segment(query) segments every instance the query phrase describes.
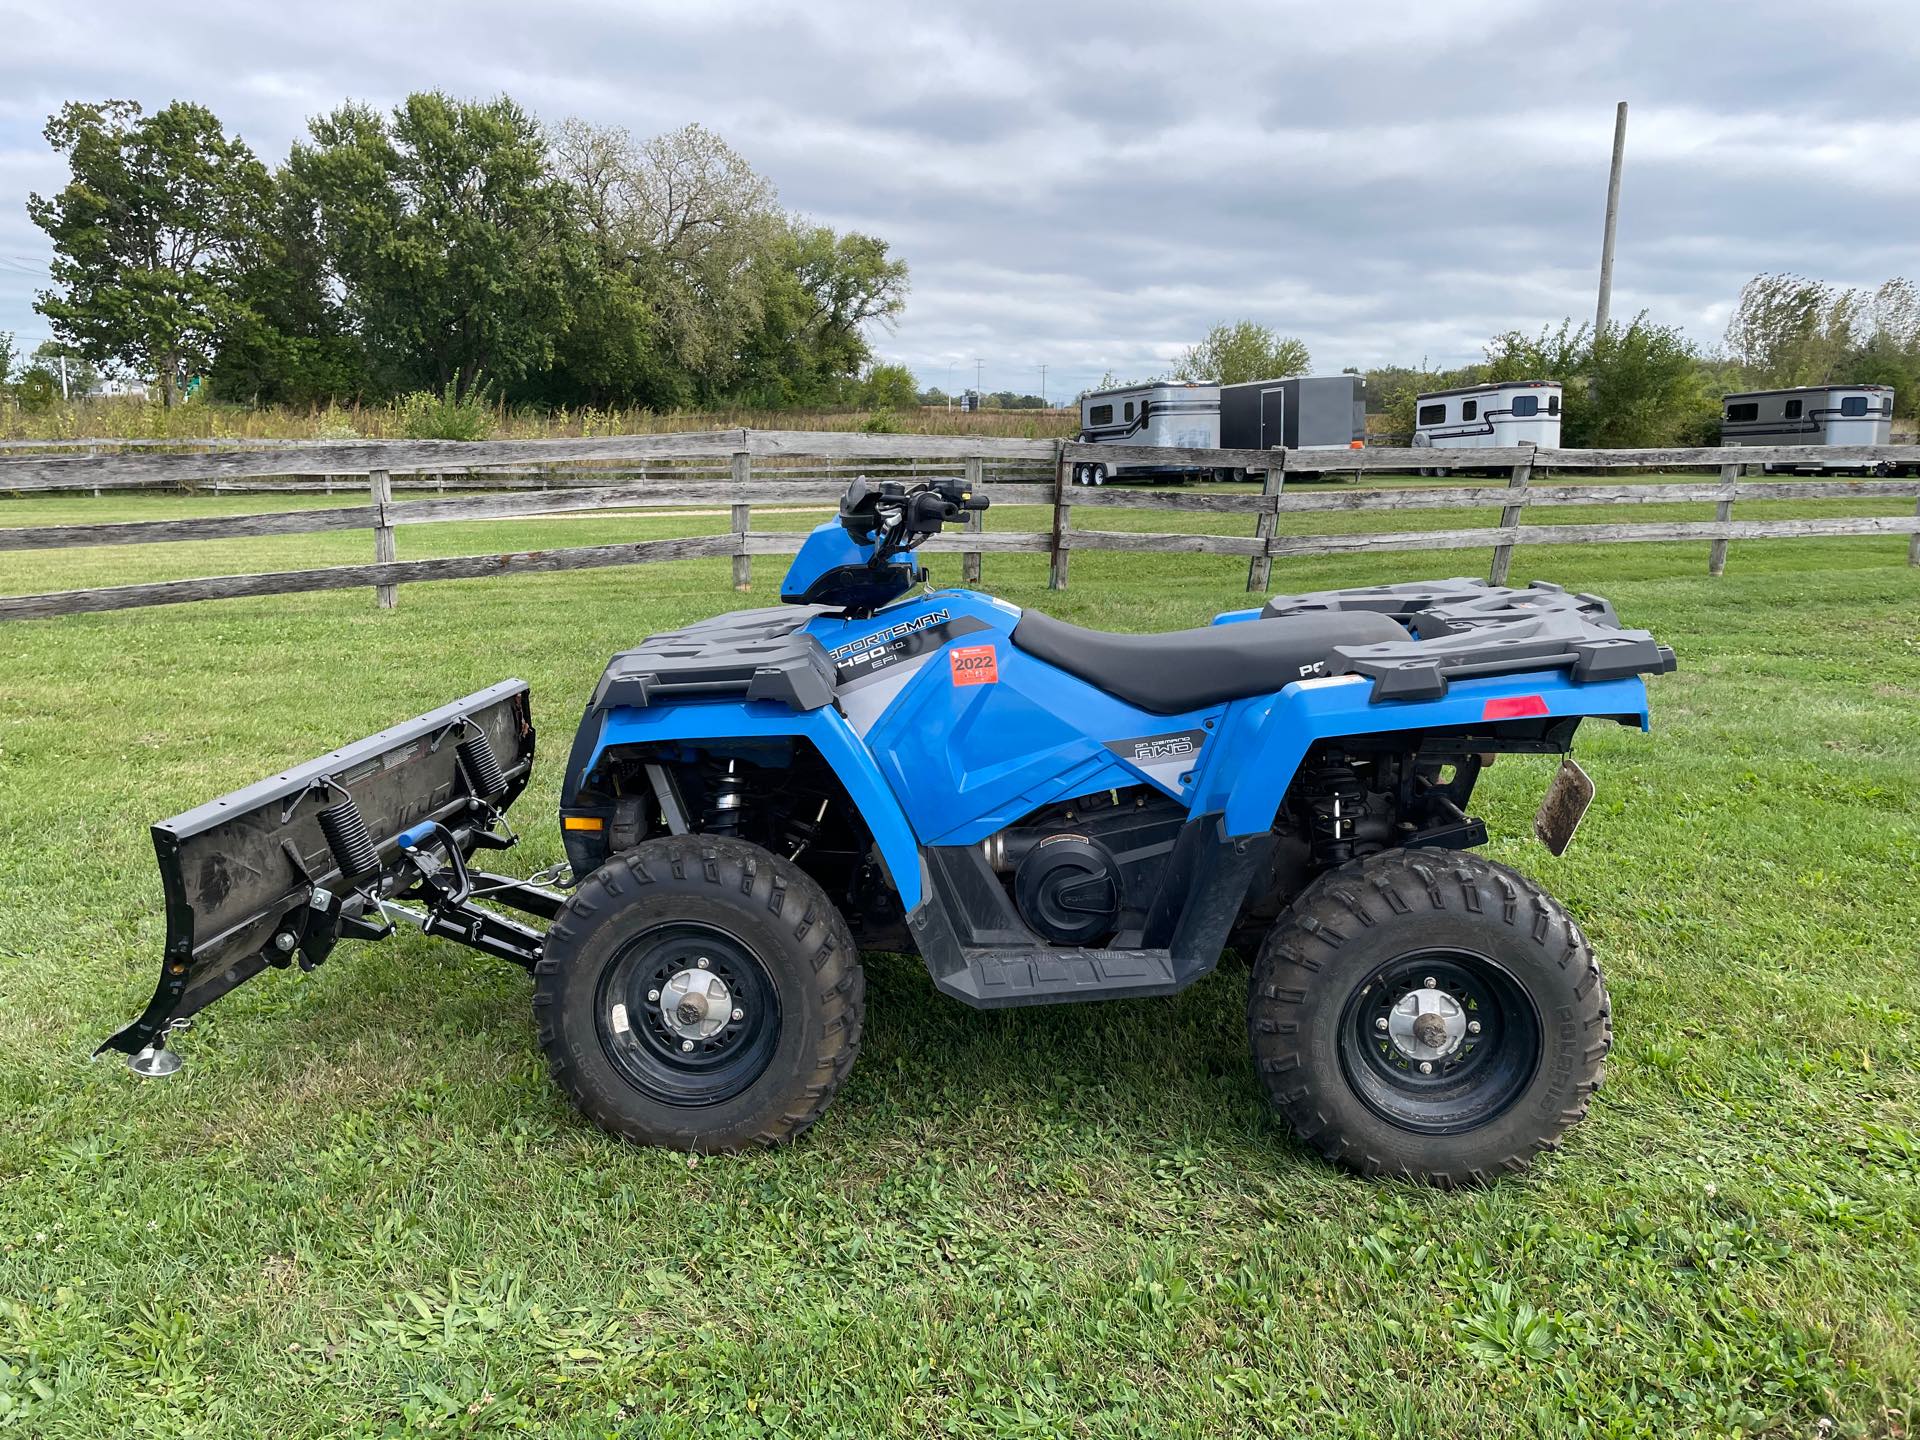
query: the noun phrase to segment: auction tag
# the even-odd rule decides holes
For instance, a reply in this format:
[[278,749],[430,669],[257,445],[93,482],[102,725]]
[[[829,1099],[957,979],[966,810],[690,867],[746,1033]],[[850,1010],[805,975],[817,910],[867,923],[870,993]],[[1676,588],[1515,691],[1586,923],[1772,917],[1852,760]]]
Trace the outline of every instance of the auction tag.
[[953,685],[966,686],[997,683],[997,654],[993,644],[956,647],[949,652]]

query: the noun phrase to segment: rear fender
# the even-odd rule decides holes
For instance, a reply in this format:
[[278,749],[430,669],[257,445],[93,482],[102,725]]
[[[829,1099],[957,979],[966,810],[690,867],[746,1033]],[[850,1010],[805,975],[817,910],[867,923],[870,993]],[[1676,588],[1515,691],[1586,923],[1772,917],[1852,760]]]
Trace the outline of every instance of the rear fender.
[[1636,677],[1576,684],[1558,672],[1534,672],[1454,682],[1445,695],[1436,699],[1372,702],[1373,681],[1356,675],[1309,679],[1292,684],[1273,695],[1235,703],[1223,719],[1221,742],[1211,749],[1196,780],[1193,812],[1223,811],[1228,836],[1241,837],[1267,833],[1304,757],[1315,742],[1333,738],[1486,724],[1490,721],[1538,716],[1607,718],[1648,728],[1650,712],[1644,681]]
[[588,714],[575,745],[562,794],[564,807],[607,752],[620,747],[674,742],[696,745],[742,740],[805,739],[837,776],[872,835],[904,909],[910,914],[925,898],[919,846],[904,811],[869,754],[844,717],[834,707],[797,712],[784,704],[744,702],[693,702],[657,707],[615,707]]

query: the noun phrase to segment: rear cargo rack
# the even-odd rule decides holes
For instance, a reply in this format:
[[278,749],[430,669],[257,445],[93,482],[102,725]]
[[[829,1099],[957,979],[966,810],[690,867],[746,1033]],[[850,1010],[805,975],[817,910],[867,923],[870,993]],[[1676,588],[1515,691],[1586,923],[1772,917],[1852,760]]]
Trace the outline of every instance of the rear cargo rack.
[[1547,669],[1565,669],[1576,682],[1591,682],[1674,671],[1675,653],[1644,630],[1622,629],[1610,603],[1596,595],[1570,592],[1543,581],[1521,588],[1495,586],[1469,577],[1271,597],[1263,608],[1261,619],[1334,611],[1368,611],[1389,616],[1409,630],[1409,640],[1334,647],[1325,666],[1328,675],[1357,674],[1371,678],[1373,701],[1434,699],[1445,694],[1451,680]]

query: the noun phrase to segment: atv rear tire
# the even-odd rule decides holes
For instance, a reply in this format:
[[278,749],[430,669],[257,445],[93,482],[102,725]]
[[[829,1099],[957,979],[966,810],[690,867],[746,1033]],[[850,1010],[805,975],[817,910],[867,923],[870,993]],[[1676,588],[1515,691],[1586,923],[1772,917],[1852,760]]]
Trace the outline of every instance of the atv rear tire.
[[1521,1168],[1583,1117],[1602,1076],[1611,1038],[1609,998],[1585,937],[1563,907],[1529,879],[1496,863],[1462,852],[1390,851],[1346,864],[1323,875],[1275,922],[1254,968],[1248,1008],[1254,1062],[1272,1102],[1299,1137],[1330,1159],[1364,1174],[1398,1176],[1450,1188]]
[[861,1040],[864,976],[847,923],[819,886],[797,866],[754,845],[727,837],[684,835],[652,840],[619,855],[580,884],[555,920],[536,974],[533,1002],[539,1033],[555,1081],[589,1119],[612,1134],[637,1142],[708,1153],[785,1143],[819,1118],[853,1066]]

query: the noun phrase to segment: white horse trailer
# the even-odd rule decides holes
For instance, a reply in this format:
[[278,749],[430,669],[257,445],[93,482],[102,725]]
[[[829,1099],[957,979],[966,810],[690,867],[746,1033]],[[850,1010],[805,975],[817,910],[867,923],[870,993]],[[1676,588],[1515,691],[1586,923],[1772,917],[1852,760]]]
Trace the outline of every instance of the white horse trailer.
[[[1539,448],[1559,448],[1561,436],[1562,387],[1557,381],[1492,382],[1417,395],[1413,447],[1440,450],[1467,450],[1531,444]],[[1442,467],[1423,467],[1423,471]]]
[[[1174,382],[1159,382],[1087,393],[1081,399],[1081,442],[1216,450],[1220,445],[1221,390],[1219,386]],[[1101,484],[1110,479],[1212,474],[1210,466],[1118,466],[1092,462],[1075,464],[1073,479],[1078,484]]]
[[[1889,445],[1895,391],[1892,387],[1867,384],[1813,386],[1726,395],[1723,399],[1722,447],[1789,445],[1822,446]],[[1763,470],[1788,469],[1816,472],[1826,469],[1878,469],[1868,462],[1853,461],[1785,467],[1764,466]]]

